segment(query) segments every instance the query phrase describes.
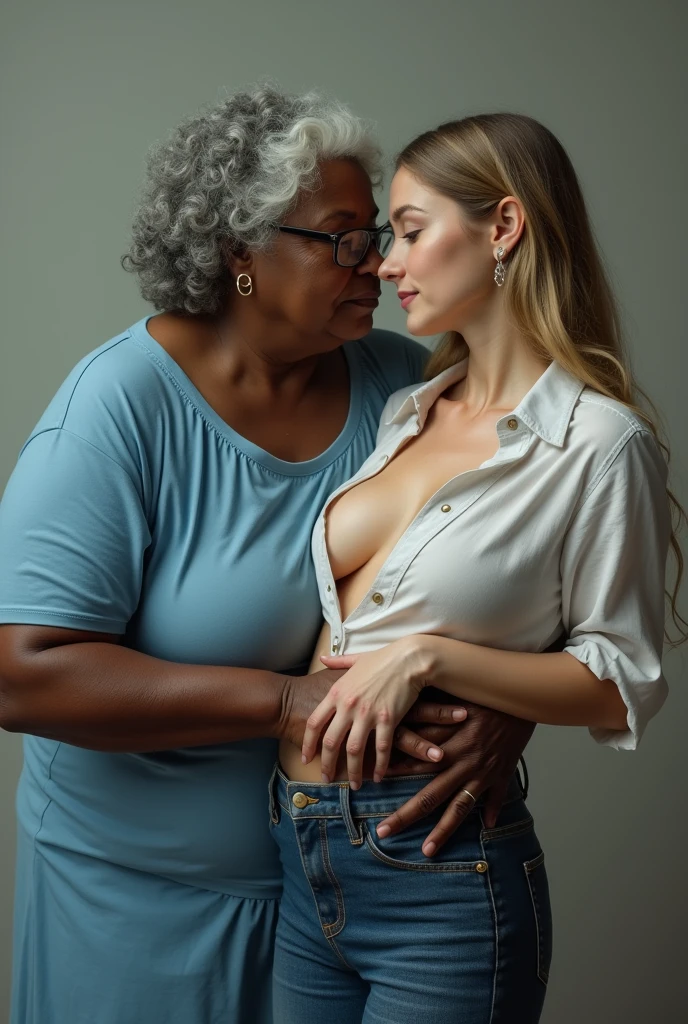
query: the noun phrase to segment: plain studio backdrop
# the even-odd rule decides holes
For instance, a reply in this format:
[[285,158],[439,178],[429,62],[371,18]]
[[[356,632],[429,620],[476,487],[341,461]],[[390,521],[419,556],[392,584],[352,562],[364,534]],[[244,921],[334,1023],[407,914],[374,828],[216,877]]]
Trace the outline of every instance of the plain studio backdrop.
[[[0,152],[2,245],[0,249],[0,489],[5,485],[22,443],[61,381],[78,359],[146,313],[134,279],[119,269],[147,146],[200,106],[268,76],[289,91],[315,87],[337,96],[377,123],[381,141],[390,156],[419,131],[467,113],[508,110],[531,114],[552,128],[567,148],[583,182],[594,225],[620,300],[632,358],[639,379],[659,407],[674,449],[673,487],[686,503],[686,337],[683,307],[687,284],[685,71],[686,9],[680,0],[576,0],[445,0],[254,0],[250,2],[154,0],[5,0],[0,18]],[[638,1024],[677,1021],[686,1007],[685,736],[688,708],[685,654],[666,654],[671,696],[634,755],[598,748],[583,729],[539,728],[530,746],[531,804],[548,861],[555,919],[555,957],[545,1013],[545,1024]],[[8,1002],[14,841],[13,800],[20,763],[20,738],[0,736],[0,1022]],[[386,287],[376,324],[404,332],[404,319],[391,290]]]

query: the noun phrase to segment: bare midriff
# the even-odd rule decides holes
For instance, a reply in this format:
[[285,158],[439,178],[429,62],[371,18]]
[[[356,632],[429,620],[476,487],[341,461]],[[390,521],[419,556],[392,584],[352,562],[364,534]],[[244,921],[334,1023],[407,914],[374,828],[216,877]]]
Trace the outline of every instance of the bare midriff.
[[[341,494],[328,507],[326,519],[326,542],[332,573],[336,583],[342,621],[349,617],[367,595],[380,570],[396,545],[420,511],[440,488],[459,474],[476,468],[494,454],[496,438],[493,420],[490,432],[472,430],[469,425],[460,430],[456,414],[460,403],[441,397],[431,409],[422,432],[409,438],[380,471]],[[321,782],[320,756],[307,765],[301,763],[301,749],[284,740],[280,746],[281,768],[291,780],[309,782]],[[319,656],[331,653],[329,625],[324,624],[309,670],[313,673],[323,668]],[[374,745],[370,743],[368,771],[364,762],[364,778],[372,778]],[[345,754],[339,761],[336,779],[347,779]]]

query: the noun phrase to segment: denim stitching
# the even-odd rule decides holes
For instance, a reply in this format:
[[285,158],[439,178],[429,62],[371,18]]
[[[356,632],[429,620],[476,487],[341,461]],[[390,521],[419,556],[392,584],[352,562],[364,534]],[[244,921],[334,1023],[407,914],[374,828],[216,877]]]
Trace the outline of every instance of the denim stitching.
[[363,843],[362,828],[357,829],[351,811],[349,799],[349,787],[340,789],[340,805],[343,819],[351,844],[357,846]]
[[310,876],[306,866],[295,820],[291,818],[294,830],[296,843],[304,875],[312,894],[315,906],[316,916],[326,941],[330,942],[329,938],[326,933],[322,920],[316,896],[312,885]]
[[279,822],[279,815],[277,809],[279,803],[276,799],[275,788],[277,780],[277,766],[274,767],[268,786],[269,796],[269,800],[270,818],[273,825],[277,825]]
[[[299,809],[301,813],[295,815],[290,805],[278,798],[277,803],[295,820],[301,820],[305,819],[312,820],[324,819],[333,820],[342,818],[341,812],[330,814],[314,811],[310,807]],[[357,812],[351,816],[353,820],[371,818],[383,818],[389,816],[398,809],[398,805],[390,808],[366,812]],[[502,808],[524,799],[520,794],[504,801]],[[469,812],[469,816],[474,815],[483,803],[479,803],[478,808]],[[426,776],[430,779],[436,776]]]
[[334,938],[330,938],[326,937],[328,943],[335,953],[343,965],[350,971],[357,973],[353,967],[349,964],[340,950]]
[[390,866],[403,870],[423,872],[468,873],[476,872],[476,862],[452,862],[441,864],[415,864],[398,860],[390,857],[385,854],[374,845],[369,832],[366,826],[365,833],[365,841],[371,853],[380,861]]
[[537,961],[537,974],[540,981],[546,986],[548,985],[549,971],[542,969],[542,939],[540,927],[540,918],[539,907],[531,881],[531,874],[544,863],[544,852],[542,851],[537,857],[530,861],[524,862],[524,868],[526,875],[527,884],[531,899],[536,927]]
[[[318,812],[312,813],[309,808],[304,808],[310,813],[293,814],[291,808],[278,800],[279,805],[295,820],[307,820],[311,821],[324,820],[342,820],[342,813],[327,814]],[[396,809],[363,813],[354,815],[354,819],[365,818],[379,818],[389,816]]]
[[526,832],[534,826],[534,821],[531,815],[522,821],[491,829],[483,829],[480,834],[481,841],[490,841],[494,839],[506,838]]
[[337,920],[332,924],[321,924],[324,935],[328,939],[333,938],[342,931],[346,921],[345,908],[342,892],[338,882],[332,870],[329,855],[329,850],[327,842],[327,825],[323,822],[319,822],[319,828],[322,856],[326,874],[334,890],[337,903],[338,913]]
[[335,953],[347,969],[354,970],[351,966],[344,958],[333,939],[327,935],[321,917],[317,901],[305,863],[296,825],[292,817],[292,823],[295,833],[296,843],[305,878],[311,890],[315,906],[316,916],[324,936],[329,946],[333,949]]
[[[493,915],[495,946],[492,1000],[488,1024],[492,1024],[494,1016],[496,1004],[497,980],[500,950],[498,921],[496,908],[489,870],[485,873]],[[485,863],[488,863],[485,853],[483,838],[484,822],[482,812],[480,812],[480,819],[482,828],[480,837],[481,849]]]
[[541,851],[539,855],[531,861],[525,862],[525,868],[528,873],[533,871],[543,863],[544,859],[544,851]]

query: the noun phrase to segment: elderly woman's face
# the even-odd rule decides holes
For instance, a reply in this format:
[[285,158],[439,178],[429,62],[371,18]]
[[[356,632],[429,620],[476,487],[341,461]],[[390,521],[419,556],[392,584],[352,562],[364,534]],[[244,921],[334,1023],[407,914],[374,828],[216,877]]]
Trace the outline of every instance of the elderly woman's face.
[[[371,330],[373,313],[378,303],[380,287],[377,271],[382,261],[374,244],[370,246],[363,262],[354,268],[335,265],[332,242],[280,232],[271,251],[255,254],[252,273],[254,289],[251,299],[257,303],[263,315],[278,326],[290,326],[305,340],[312,337],[315,350],[321,349],[324,340],[351,341],[365,336]],[[315,192],[304,196],[283,222],[287,225],[331,233],[357,228],[375,227],[378,212],[367,173],[356,163],[348,160],[326,161],[321,167],[322,186]]]

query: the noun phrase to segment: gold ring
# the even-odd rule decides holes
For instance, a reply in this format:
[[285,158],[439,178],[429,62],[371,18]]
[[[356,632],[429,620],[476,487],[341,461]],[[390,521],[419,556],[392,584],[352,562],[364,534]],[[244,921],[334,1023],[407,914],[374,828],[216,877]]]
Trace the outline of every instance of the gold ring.
[[469,796],[473,802],[474,806],[476,803],[476,797],[466,789],[463,789],[462,792]]

